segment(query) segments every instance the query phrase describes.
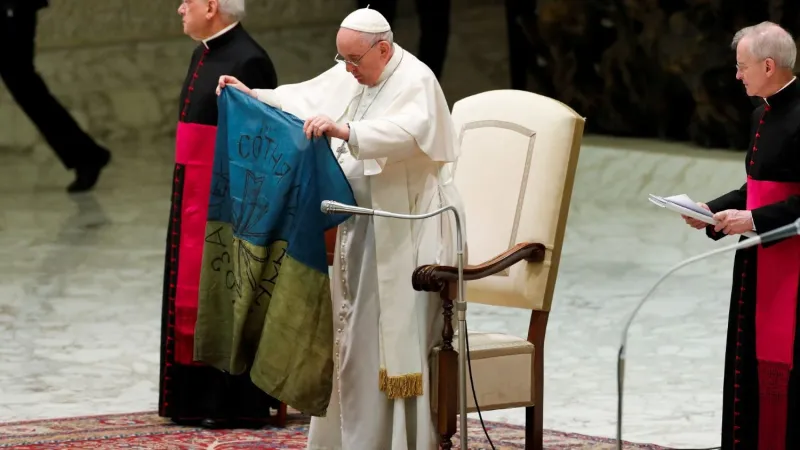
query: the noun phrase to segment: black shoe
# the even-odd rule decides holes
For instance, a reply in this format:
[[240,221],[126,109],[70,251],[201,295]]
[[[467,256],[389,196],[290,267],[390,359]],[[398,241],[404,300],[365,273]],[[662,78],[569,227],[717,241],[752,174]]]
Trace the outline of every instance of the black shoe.
[[230,428],[231,424],[227,421],[219,419],[206,418],[201,421],[201,425],[203,428],[215,430],[220,429]]
[[268,419],[257,420],[253,419],[223,419],[219,418],[215,419],[209,418],[201,420],[201,425],[203,428],[215,430],[226,429],[247,429],[256,430],[261,429],[270,424]]
[[109,162],[111,158],[110,152],[108,150],[101,148],[101,153],[98,160],[89,165],[80,166],[75,168],[76,177],[75,181],[68,186],[67,191],[70,193],[77,193],[89,191],[94,187],[98,180],[101,171]]
[[180,426],[191,427],[197,427],[201,426],[201,421],[197,419],[186,419],[174,418],[170,418],[171,421],[175,424]]

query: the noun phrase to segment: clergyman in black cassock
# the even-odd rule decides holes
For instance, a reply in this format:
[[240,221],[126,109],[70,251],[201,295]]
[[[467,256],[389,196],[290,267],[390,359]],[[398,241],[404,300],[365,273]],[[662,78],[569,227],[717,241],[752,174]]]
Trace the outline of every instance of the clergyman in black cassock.
[[[216,9],[219,4],[214,0],[192,0],[181,5],[179,12],[184,18],[184,31],[201,42],[193,52],[189,69],[180,94],[179,115],[176,144],[176,156],[167,241],[163,296],[159,414],[181,424],[199,424],[211,428],[263,426],[270,417],[270,407],[276,408],[281,404],[254,386],[248,375],[234,376],[193,360],[194,329],[197,315],[199,277],[213,159],[218,111],[216,89],[220,75],[231,74],[265,90],[277,87],[277,76],[272,62],[265,50],[245,31],[238,19],[221,22],[225,27],[205,39],[197,30],[187,30],[197,17],[198,8],[200,20],[204,20],[206,10]],[[244,1],[226,3],[241,6],[243,12]]]
[[[723,393],[722,450],[777,450],[800,449],[800,375],[793,364],[800,361],[800,344],[797,339],[799,281],[800,277],[800,236],[739,251],[735,257],[728,326]],[[719,224],[706,227],[706,234],[715,241],[727,235],[753,230],[761,234],[791,223],[800,218],[800,84],[792,74],[796,53],[795,41],[783,30],[770,22],[742,30],[733,41],[737,51],[737,78],[742,80],[751,96],[760,98],[761,103],[752,114],[751,137],[745,161],[746,183],[739,188],[707,203]]]
[[68,191],[74,193],[87,191],[94,187],[101,171],[110,161],[110,152],[99,145],[85,132],[79,126],[69,113],[50,92],[47,86],[34,67],[35,42],[38,11],[48,5],[48,0],[0,0],[0,38],[4,44],[0,62],[0,75],[13,98],[37,128],[65,167],[74,170],[76,175],[75,181],[68,186]]

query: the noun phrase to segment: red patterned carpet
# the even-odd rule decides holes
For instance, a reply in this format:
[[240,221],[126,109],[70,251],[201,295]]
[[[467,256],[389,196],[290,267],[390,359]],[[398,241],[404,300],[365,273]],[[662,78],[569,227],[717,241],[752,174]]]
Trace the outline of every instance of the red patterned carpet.
[[[130,414],[34,421],[0,424],[0,448],[12,448],[20,450],[78,449],[82,450],[113,449],[205,450],[274,449],[305,449],[305,437],[308,426],[308,419],[301,416],[290,416],[289,423],[285,429],[214,431],[176,426],[152,413]],[[545,448],[549,450],[610,450],[616,447],[612,440],[572,434],[545,431]],[[524,449],[524,428],[496,423],[485,423],[497,450]],[[470,422],[470,449],[483,449],[488,448],[479,422]],[[661,446],[626,444],[625,450],[660,450]]]

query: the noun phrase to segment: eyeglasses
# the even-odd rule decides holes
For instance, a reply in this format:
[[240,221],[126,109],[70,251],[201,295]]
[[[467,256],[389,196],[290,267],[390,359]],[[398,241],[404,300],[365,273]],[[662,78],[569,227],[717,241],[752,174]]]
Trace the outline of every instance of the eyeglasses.
[[[736,62],[735,67],[738,72],[742,72],[747,71],[748,68],[753,67],[750,65]],[[773,59],[770,57],[766,57],[768,58],[761,59],[756,62],[753,66],[759,64],[761,64],[768,60],[769,59]]]
[[370,46],[368,50],[364,52],[361,56],[354,61],[351,61],[342,56],[337,52],[334,59],[338,63],[342,63],[350,65],[358,68],[360,62],[377,44],[382,41],[376,41]]

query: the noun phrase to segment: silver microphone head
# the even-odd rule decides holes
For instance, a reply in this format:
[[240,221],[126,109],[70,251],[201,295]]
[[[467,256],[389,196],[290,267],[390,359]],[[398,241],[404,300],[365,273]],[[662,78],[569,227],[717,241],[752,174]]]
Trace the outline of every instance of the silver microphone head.
[[320,205],[322,213],[329,214],[344,214],[367,215],[375,215],[375,210],[365,208],[352,205],[349,205],[334,201],[328,200],[323,200]]
[[323,200],[320,207],[322,212],[326,214],[330,214],[335,207],[333,203],[336,203],[330,200]]

